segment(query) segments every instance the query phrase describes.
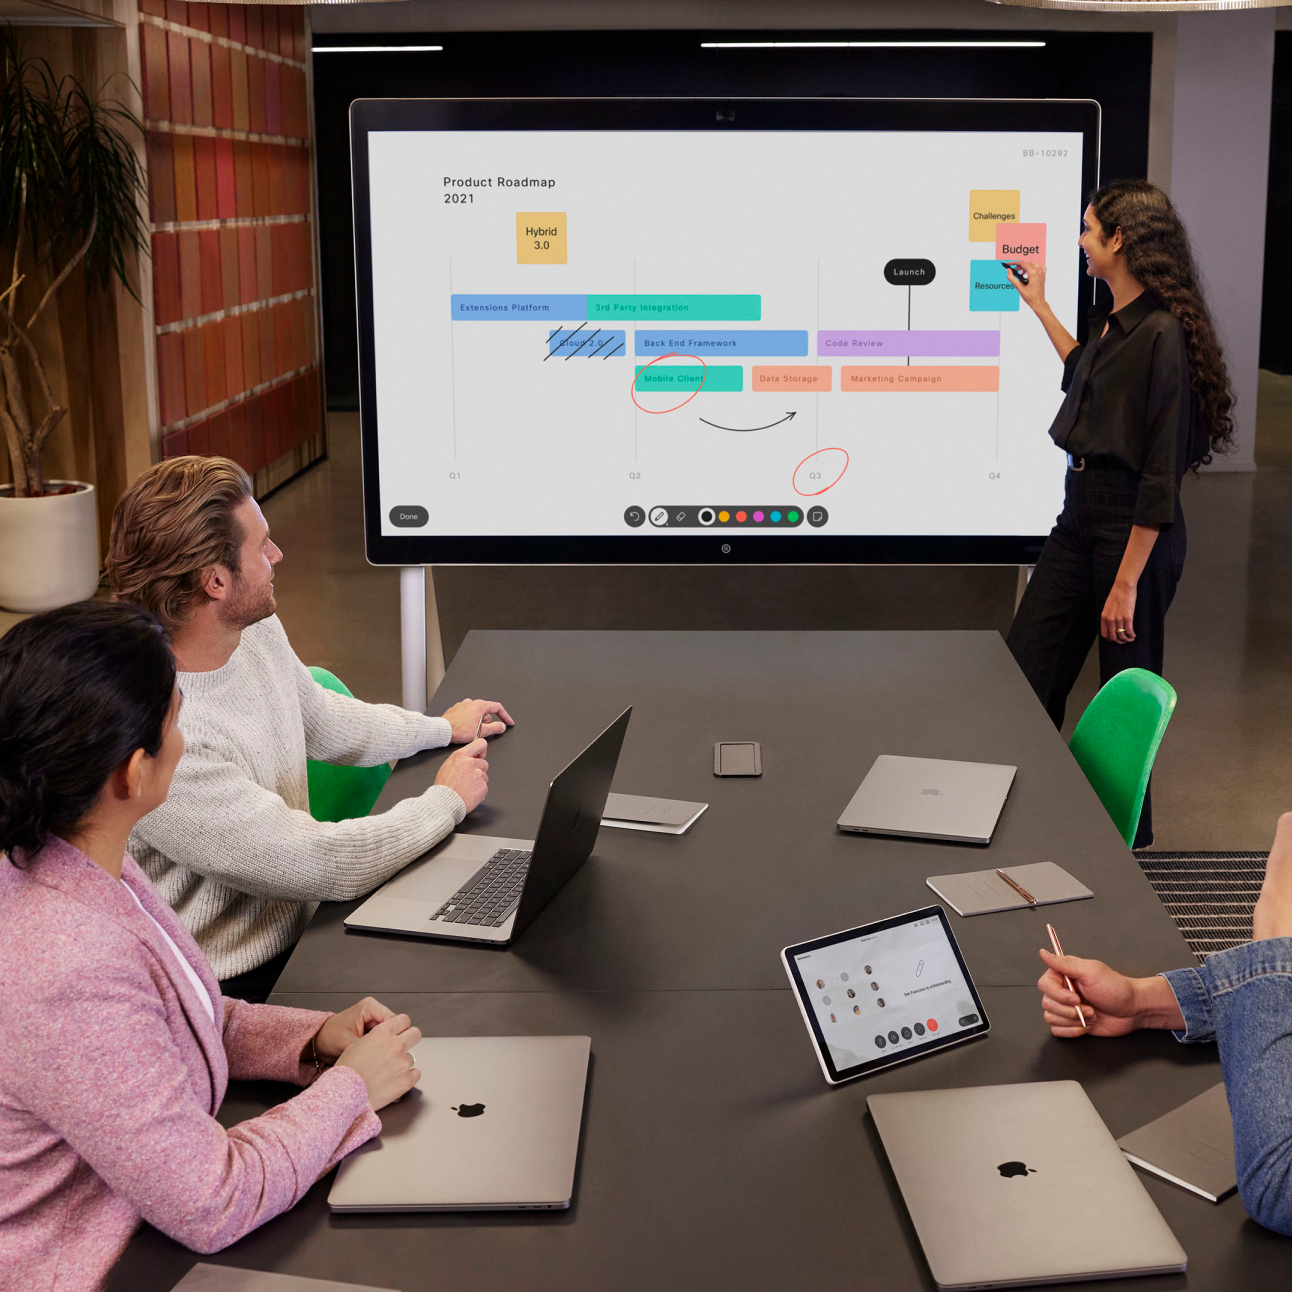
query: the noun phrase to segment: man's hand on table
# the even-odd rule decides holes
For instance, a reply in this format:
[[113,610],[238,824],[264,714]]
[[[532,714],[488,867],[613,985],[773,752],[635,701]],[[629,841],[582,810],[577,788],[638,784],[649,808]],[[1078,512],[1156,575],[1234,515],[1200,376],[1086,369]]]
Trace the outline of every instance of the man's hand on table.
[[1292,935],[1292,813],[1284,813],[1279,820],[1274,840],[1267,863],[1262,889],[1253,913],[1253,941]]
[[[1090,1035],[1110,1037],[1119,1036],[1141,1028],[1166,1028],[1181,1030],[1186,1025],[1168,981],[1161,977],[1135,979],[1119,973],[1100,961],[1083,959],[1072,955],[1056,956],[1044,948],[1038,953],[1048,968],[1036,984],[1043,995],[1042,1014],[1054,1037],[1075,1038]],[[1083,1029],[1075,1011],[1079,1003],[1088,1024]],[[1063,977],[1069,978],[1075,990],[1068,990]]]
[[[503,706],[497,701],[478,699],[464,699],[446,710],[442,716],[449,722],[452,729],[451,742],[457,744],[465,744],[476,739],[478,733],[482,737],[500,734],[509,726],[514,725],[514,721]],[[480,723],[484,715],[494,715],[496,720]]]
[[455,751],[444,761],[433,784],[445,786],[455,791],[465,804],[467,814],[472,811],[485,799],[488,789],[488,763],[485,758],[488,746],[484,738],[479,738]]

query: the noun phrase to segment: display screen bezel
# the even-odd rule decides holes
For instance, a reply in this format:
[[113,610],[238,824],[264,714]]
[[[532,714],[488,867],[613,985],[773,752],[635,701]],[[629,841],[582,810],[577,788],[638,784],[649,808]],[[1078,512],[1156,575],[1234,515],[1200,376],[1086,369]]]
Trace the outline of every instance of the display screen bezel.
[[[513,535],[389,535],[382,532],[369,186],[369,134],[394,131],[733,131],[1058,131],[1082,134],[1082,191],[1093,192],[1098,178],[1100,107],[1091,100],[786,98],[485,98],[477,99],[356,99],[350,113],[366,559],[375,565],[486,564],[502,565],[871,564],[1034,564],[1045,535],[869,535],[811,534],[738,536],[725,534]],[[1078,275],[1078,310],[1082,318],[1093,301],[1093,281],[1085,274],[1075,236],[1081,213],[1074,211],[1069,272]],[[1060,272],[1057,254],[1050,256],[1050,272]]]
[[[990,1030],[990,1022],[975,984],[951,928],[945,909],[937,904],[785,948],[782,952],[782,962],[793,986],[798,1004],[816,1049],[819,1062],[830,1084],[841,1084],[987,1034]],[[943,931],[976,1007],[980,1022],[969,1028],[936,1037],[896,1053],[842,1070],[837,1068],[811,1002],[809,990],[798,969],[795,958],[805,953],[836,945],[865,935],[880,933],[928,918],[937,915]]]

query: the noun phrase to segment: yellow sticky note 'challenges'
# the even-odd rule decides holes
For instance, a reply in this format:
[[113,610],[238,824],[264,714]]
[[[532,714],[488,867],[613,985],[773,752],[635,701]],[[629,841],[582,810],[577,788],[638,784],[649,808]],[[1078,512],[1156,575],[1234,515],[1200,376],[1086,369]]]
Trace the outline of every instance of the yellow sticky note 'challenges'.
[[1018,223],[1020,218],[1020,190],[970,190],[969,241],[996,242],[996,224],[1001,223]]

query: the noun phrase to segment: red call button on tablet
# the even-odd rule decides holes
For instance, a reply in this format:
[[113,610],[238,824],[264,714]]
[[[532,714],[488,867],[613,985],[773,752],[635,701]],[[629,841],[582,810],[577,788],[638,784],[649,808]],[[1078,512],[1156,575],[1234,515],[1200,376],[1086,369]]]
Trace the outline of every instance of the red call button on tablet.
[[937,1021],[931,1018],[927,1020],[927,1027],[932,1032],[936,1032],[938,1029]]

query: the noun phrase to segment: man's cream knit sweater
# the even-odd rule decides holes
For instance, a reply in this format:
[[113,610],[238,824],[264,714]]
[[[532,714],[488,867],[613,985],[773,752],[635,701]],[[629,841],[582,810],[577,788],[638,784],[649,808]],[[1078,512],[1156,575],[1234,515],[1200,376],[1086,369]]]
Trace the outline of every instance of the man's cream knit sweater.
[[438,785],[377,815],[335,823],[316,822],[309,813],[306,759],[370,766],[450,743],[449,723],[389,705],[366,704],[320,687],[295,655],[276,616],[246,629],[234,654],[220,670],[177,675],[183,699],[179,721],[186,743],[166,803],[139,821],[130,840],[130,852],[189,929],[221,979],[248,972],[296,943],[320,900],[346,901],[369,891],[451,832],[465,814],[465,804],[453,790]]

